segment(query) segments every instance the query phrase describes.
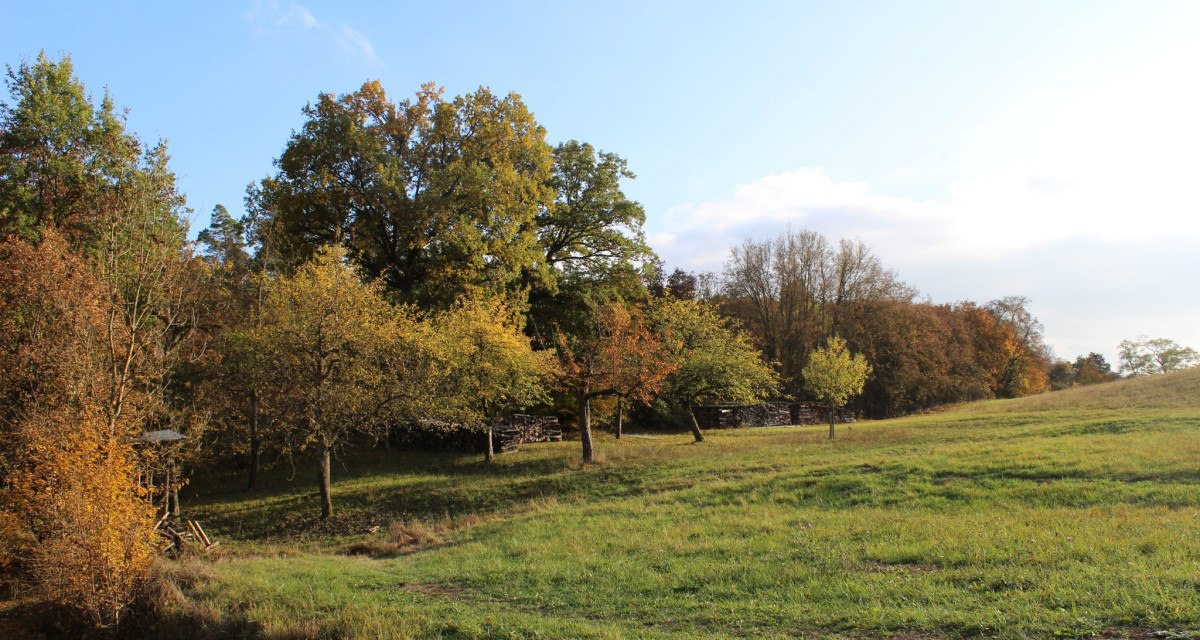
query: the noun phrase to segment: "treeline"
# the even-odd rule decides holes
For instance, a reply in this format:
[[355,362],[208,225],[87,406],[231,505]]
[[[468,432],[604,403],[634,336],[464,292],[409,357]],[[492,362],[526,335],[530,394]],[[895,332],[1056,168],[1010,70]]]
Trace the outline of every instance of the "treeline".
[[678,270],[650,287],[659,294],[702,298],[744,327],[781,376],[783,394],[801,399],[807,395],[803,372],[815,350],[835,336],[844,339],[853,352],[865,355],[873,370],[862,393],[851,405],[871,418],[897,416],[943,404],[982,399],[1015,397],[1046,390],[1051,357],[1042,337],[1042,326],[1030,313],[1027,299],[1015,296],[980,305],[975,303],[936,304],[919,300],[915,289],[903,282],[860,241],[842,240],[834,244],[817,232],[789,229],[771,240],[747,240],[733,248],[722,274],[691,274]]
[[[831,242],[803,229],[734,247],[723,275],[666,273],[643,236],[644,210],[621,190],[633,174],[620,156],[574,141],[553,145],[517,94],[499,96],[485,89],[450,99],[432,84],[396,103],[374,81],[347,95],[322,94],[303,110],[306,122],[288,139],[272,173],[249,186],[242,219],[219,205],[196,242],[188,242],[187,210],[162,143],[147,145],[126,130],[124,118],[107,95],[95,104],[66,60],[41,56],[8,72],[9,99],[0,108],[0,535],[6,576],[17,576],[96,626],[115,626],[145,583],[152,552],[154,522],[178,508],[170,495],[155,494],[147,479],[215,464],[237,464],[253,490],[263,460],[302,454],[314,457],[322,518],[334,514],[331,455],[348,444],[381,442],[396,430],[458,424],[486,434],[485,457],[492,458],[490,427],[517,409],[574,415],[585,462],[595,458],[591,416],[599,398],[619,438],[626,415],[685,429],[703,440],[692,409],[699,404],[813,397],[804,372],[844,356],[867,381],[856,407],[870,416],[897,415],[948,402],[1028,394],[1046,388],[1051,361],[1024,298],[940,306],[922,301],[860,242]],[[168,458],[144,436],[155,431],[186,435]],[[811,358],[825,344],[838,346],[830,358]]]

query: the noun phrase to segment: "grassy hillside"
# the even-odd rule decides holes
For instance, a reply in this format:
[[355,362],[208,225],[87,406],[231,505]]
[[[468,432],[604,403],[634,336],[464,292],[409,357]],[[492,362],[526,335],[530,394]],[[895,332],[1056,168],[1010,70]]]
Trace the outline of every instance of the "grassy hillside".
[[914,418],[849,425],[830,443],[820,426],[714,432],[700,445],[685,435],[600,441],[605,463],[581,468],[577,442],[528,446],[490,466],[472,457],[378,453],[348,459],[335,476],[335,520],[317,523],[317,500],[310,469],[276,468],[265,491],[252,496],[239,491],[232,476],[223,491],[197,481],[190,508],[224,544],[216,562],[192,566],[191,604],[180,604],[162,631],[185,635],[256,634],[272,637],[615,638],[766,637],[929,638],[978,636],[1029,637],[1183,637],[1200,627],[1200,370],[1016,400],[975,404]]

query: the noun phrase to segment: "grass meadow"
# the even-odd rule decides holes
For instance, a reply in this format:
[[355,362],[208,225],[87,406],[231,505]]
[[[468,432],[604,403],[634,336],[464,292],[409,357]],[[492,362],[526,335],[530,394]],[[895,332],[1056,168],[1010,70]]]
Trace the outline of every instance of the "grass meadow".
[[598,439],[603,462],[583,467],[577,442],[528,445],[490,465],[473,456],[372,451],[349,455],[334,471],[334,519],[319,522],[313,465],[275,464],[258,493],[246,493],[237,475],[195,483],[184,505],[222,545],[209,557],[166,567],[180,586],[154,633],[167,637],[374,638],[856,638],[1200,637],[1200,370],[1012,400],[975,403],[915,417],[842,426],[832,442],[822,426],[712,431],[697,445],[688,434]]

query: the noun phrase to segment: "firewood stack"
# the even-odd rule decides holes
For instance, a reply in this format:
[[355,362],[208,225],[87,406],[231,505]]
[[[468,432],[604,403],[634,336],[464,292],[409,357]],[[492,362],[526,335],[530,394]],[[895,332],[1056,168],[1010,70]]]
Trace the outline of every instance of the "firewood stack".
[[[791,424],[802,425],[828,424],[828,406],[820,403],[812,402],[799,402],[791,404]],[[855,422],[855,417],[852,411],[840,407],[835,412],[835,421],[839,423],[850,423]]]
[[562,441],[562,430],[557,417],[550,416],[544,417],[521,414],[515,414],[506,422],[493,427],[493,444],[496,452],[507,453],[515,452],[520,444],[557,441]]
[[788,403],[782,402],[767,402],[762,404],[752,406],[747,408],[747,416],[743,423],[747,426],[757,427],[762,426],[782,426],[792,424],[790,407]]
[[[477,453],[485,450],[487,431],[482,425],[452,423],[429,419],[414,421],[408,428],[396,429],[389,437],[389,442],[392,446],[429,451],[451,451]],[[552,416],[546,417],[517,414],[493,427],[493,451],[505,453],[515,452],[520,444],[556,441],[562,441],[562,429],[557,418]]]
[[736,405],[704,405],[694,407],[693,412],[699,426],[703,429],[712,429],[731,428],[736,426],[734,412]]
[[[768,402],[754,405],[732,404],[710,405],[697,406],[694,410],[697,421],[702,429],[716,429],[746,427],[759,427],[793,425],[812,425],[826,423],[828,419],[828,408],[818,403],[808,402],[789,403],[783,402]],[[838,409],[835,415],[836,422],[847,423],[855,421],[853,413],[844,409]]]
[[562,430],[557,417],[549,416],[534,416],[522,414],[514,414],[507,424],[519,434],[520,443],[528,443],[562,441]]

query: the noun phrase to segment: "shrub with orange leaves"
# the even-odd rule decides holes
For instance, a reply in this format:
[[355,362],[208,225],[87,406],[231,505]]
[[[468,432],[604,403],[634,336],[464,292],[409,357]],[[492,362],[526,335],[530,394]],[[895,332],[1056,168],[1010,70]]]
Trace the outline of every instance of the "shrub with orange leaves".
[[136,458],[130,444],[109,433],[105,421],[98,416],[68,411],[58,411],[25,421],[21,429],[27,457],[11,477],[5,498],[12,516],[27,529],[18,549],[33,584],[48,599],[65,606],[85,621],[99,628],[115,626],[148,579],[153,545],[153,516],[137,477]]

